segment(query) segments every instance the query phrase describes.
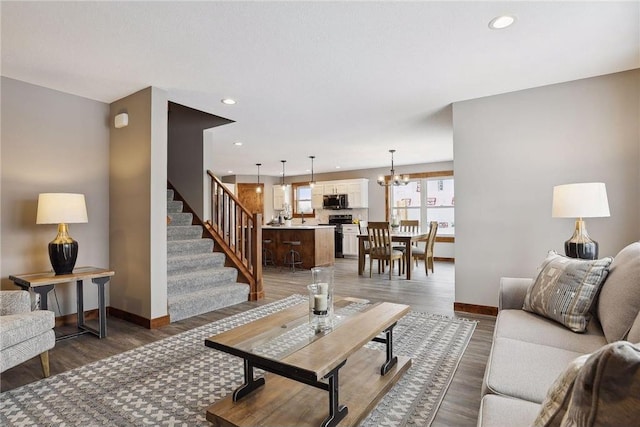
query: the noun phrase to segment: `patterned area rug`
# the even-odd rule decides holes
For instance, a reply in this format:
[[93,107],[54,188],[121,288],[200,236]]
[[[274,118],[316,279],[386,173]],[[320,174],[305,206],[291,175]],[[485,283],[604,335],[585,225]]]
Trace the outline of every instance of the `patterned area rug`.
[[[0,426],[138,426],[142,425],[183,426],[211,426],[205,417],[208,406],[234,390],[243,380],[242,360],[204,346],[204,338],[260,318],[306,300],[303,296],[296,295],[256,308],[79,368],[44,379],[0,394]],[[361,426],[397,426],[414,425],[427,426],[431,424],[467,345],[475,328],[476,322],[412,311],[399,321],[394,331],[394,353],[413,357],[412,367],[379,403],[363,422]],[[368,346],[385,351],[382,344],[371,342]]]

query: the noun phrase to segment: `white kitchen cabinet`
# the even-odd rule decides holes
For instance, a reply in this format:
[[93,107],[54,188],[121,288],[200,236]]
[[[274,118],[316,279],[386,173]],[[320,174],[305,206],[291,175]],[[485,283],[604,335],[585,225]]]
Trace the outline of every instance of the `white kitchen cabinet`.
[[315,209],[322,209],[323,207],[324,184],[322,183],[317,182],[314,186],[311,193],[312,193],[312,208]]
[[286,186],[286,188],[284,191],[280,185],[273,185],[273,207],[274,211],[284,210],[286,204],[290,204],[289,198],[290,186]]
[[322,207],[322,199],[321,195],[342,194],[348,194],[349,208],[368,208],[368,191],[369,179],[355,179],[318,182],[312,192],[312,196],[314,207],[314,209]]
[[368,179],[356,179],[354,180],[350,180],[346,182],[348,199],[350,208],[368,208]]
[[343,255],[351,255],[358,256],[358,240],[359,228],[357,224],[346,224],[342,226],[343,234]]

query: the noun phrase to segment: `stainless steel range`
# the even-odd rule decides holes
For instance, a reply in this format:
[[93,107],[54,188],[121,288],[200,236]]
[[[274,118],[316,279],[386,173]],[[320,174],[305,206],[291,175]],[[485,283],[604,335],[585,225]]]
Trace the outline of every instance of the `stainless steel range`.
[[343,235],[342,224],[352,224],[352,215],[329,215],[328,220],[328,224],[320,224],[323,225],[335,225],[335,258],[344,258],[343,251]]

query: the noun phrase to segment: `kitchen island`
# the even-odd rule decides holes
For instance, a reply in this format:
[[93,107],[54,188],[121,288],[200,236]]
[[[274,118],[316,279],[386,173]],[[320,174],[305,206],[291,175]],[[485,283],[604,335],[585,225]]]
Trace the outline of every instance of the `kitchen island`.
[[331,225],[308,225],[280,226],[272,226],[266,225],[262,227],[262,236],[263,240],[271,240],[271,244],[265,245],[273,251],[275,264],[282,267],[285,255],[289,251],[290,247],[282,242],[291,241],[300,241],[300,246],[294,246],[293,249],[299,252],[301,256],[303,269],[309,269],[316,266],[329,266],[334,265],[335,259],[334,249],[335,247],[334,236],[335,226]]

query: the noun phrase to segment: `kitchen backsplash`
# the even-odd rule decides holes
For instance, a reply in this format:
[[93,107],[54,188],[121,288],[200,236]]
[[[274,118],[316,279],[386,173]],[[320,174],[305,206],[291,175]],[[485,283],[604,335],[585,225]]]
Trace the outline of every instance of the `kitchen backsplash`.
[[[352,215],[353,221],[357,220],[368,221],[368,209],[364,208],[359,208],[357,209],[334,210],[318,209],[315,210],[315,217],[309,217],[305,216],[305,224],[328,224],[329,215]],[[296,224],[301,224],[301,218],[294,218],[293,223]]]

